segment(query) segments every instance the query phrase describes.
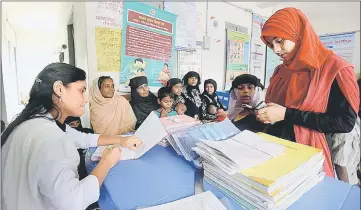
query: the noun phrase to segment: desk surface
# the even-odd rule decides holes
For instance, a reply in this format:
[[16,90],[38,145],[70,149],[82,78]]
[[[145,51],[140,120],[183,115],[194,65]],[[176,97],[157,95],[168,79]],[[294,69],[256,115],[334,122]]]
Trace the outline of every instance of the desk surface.
[[[195,169],[179,156],[175,152],[171,147],[164,148],[158,145],[149,151],[138,160],[133,160],[121,161],[114,167],[110,171],[104,182],[101,192],[101,196],[99,200],[100,207],[105,210],[120,209],[134,209],[138,207],[145,206],[157,205],[169,202],[193,195],[195,192]],[[95,167],[96,163],[87,161],[87,168],[88,172],[92,171]]]
[[[298,200],[289,207],[288,210],[305,210],[309,209],[326,210],[360,210],[360,188],[356,186],[353,186],[335,179],[330,178],[326,176],[322,182],[321,182],[306,193]],[[205,191],[211,191],[220,199],[225,200],[228,205],[228,210],[244,210],[237,203],[236,201],[229,197],[224,195],[224,194],[212,185],[205,181],[203,181],[203,186]]]

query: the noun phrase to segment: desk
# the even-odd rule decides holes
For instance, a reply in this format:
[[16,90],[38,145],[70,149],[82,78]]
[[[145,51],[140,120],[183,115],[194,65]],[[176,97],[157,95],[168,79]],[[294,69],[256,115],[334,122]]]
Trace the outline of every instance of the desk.
[[[196,170],[192,167],[181,157],[176,154],[172,147],[168,147],[164,148],[158,145],[150,150],[138,160],[134,160],[120,161],[116,166],[112,168],[107,176],[101,189],[101,194],[99,200],[99,204],[102,210],[136,209],[138,207],[157,205],[184,198],[195,194],[195,182]],[[90,155],[96,150],[92,147],[87,154],[86,161],[87,171],[92,172],[98,162],[90,162]]]
[[[360,188],[356,186],[353,186],[335,179],[330,178],[326,176],[321,182],[306,193],[298,200],[289,207],[288,210],[305,210],[309,209],[326,210],[360,210]],[[228,210],[244,210],[237,203],[236,201],[229,197],[224,195],[224,194],[212,185],[207,182],[203,179],[203,186],[205,191],[211,191],[220,199],[225,200],[228,206]]]

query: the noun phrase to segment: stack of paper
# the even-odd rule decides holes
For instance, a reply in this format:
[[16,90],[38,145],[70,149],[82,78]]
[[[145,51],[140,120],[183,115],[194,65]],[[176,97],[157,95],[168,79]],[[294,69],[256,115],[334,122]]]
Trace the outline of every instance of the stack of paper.
[[200,125],[201,123],[201,121],[197,120],[194,118],[184,115],[178,115],[174,116],[162,118],[160,118],[160,120],[168,133],[169,134],[158,143],[158,144],[164,147],[169,146],[168,138],[170,134],[186,130],[191,127],[194,126]]
[[225,206],[217,198],[214,194],[209,191],[208,191],[196,195],[172,202],[160,205],[146,208],[138,208],[136,209],[153,210],[205,210],[227,210]]
[[168,141],[177,152],[179,154],[183,155],[186,160],[191,161],[197,161],[200,156],[191,149],[196,146],[196,143],[202,140],[213,141],[220,141],[225,140],[239,133],[240,132],[238,128],[234,126],[230,120],[226,119],[225,121],[219,122],[209,123],[191,127],[186,130],[174,133],[167,137]]
[[233,198],[245,209],[286,209],[306,192],[322,180],[324,176],[323,170],[324,157],[321,150],[311,147],[280,139],[266,134],[258,134],[248,131],[243,131],[240,134],[222,142],[215,142],[203,141],[199,142],[194,150],[201,156],[204,169],[205,180],[216,187],[225,194]]

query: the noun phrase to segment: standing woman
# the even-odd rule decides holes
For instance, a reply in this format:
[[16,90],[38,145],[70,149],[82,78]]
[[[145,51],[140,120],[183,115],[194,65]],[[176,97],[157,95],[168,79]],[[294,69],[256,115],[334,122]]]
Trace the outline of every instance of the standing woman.
[[149,90],[147,77],[143,76],[138,76],[140,77],[135,77],[130,80],[129,85],[131,88],[131,96],[132,102],[131,100],[133,110],[135,115],[137,119],[136,125],[136,129],[139,127],[152,111],[154,111],[160,107],[159,103],[158,105],[157,97],[151,92]]
[[191,117],[198,118],[198,117],[200,113],[200,108],[202,104],[201,94],[199,88],[200,83],[201,85],[200,77],[198,73],[193,71],[189,71],[183,78],[183,83],[184,85],[183,92],[185,99],[185,104],[187,108],[187,110],[185,114]]
[[99,134],[115,135],[119,135],[134,131],[136,123],[136,118],[132,109],[127,99],[119,95],[115,94],[114,83],[112,78],[108,76],[102,76],[94,80],[89,92],[90,96],[90,117],[92,126],[95,132]]
[[350,133],[355,124],[360,102],[360,98],[353,66],[346,61],[329,50],[322,44],[307,18],[300,10],[293,8],[286,8],[278,11],[268,19],[262,29],[261,40],[279,56],[283,59],[283,63],[277,67],[270,81],[266,96],[267,107],[258,111],[258,119],[267,124],[272,123],[267,130],[269,134],[300,143],[322,149],[325,156],[324,170],[328,176],[334,177],[333,169],[330,152],[331,133]]
[[97,166],[90,175],[80,181],[78,176],[77,167],[79,163],[79,155],[76,148],[86,148],[100,145],[119,144],[133,149],[139,146],[140,140],[134,136],[126,138],[93,134],[87,134],[79,132],[63,123],[68,116],[79,116],[84,113],[86,85],[86,76],[83,70],[64,63],[56,63],[46,66],[38,75],[31,89],[29,102],[24,109],[6,129],[1,137],[2,166],[2,197],[1,210],[40,210],[61,209],[74,210],[83,209],[98,200],[100,188],[109,171],[120,159],[120,147],[108,147]]

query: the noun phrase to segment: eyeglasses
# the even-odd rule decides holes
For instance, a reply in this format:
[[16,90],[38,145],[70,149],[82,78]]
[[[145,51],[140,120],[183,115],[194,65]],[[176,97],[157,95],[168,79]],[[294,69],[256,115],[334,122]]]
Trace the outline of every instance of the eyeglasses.
[[149,89],[148,84],[144,84],[140,86],[135,90],[141,91],[139,90],[144,90],[145,91]]

